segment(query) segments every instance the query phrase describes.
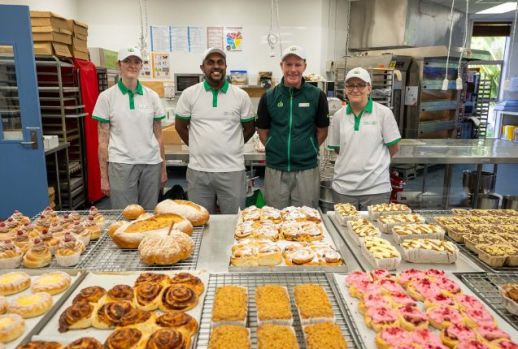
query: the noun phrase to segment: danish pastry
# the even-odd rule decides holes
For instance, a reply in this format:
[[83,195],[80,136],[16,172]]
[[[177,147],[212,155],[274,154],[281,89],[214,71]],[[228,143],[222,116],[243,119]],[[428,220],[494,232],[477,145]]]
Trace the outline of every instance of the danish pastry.
[[168,285],[162,293],[161,298],[159,305],[160,310],[165,312],[172,311],[186,311],[192,309],[197,305],[198,301],[198,297],[195,291],[187,286],[181,285]]
[[126,301],[121,301],[117,302],[109,302],[104,304],[97,309],[93,316],[92,321],[92,326],[96,328],[103,329],[113,328],[120,325],[123,321],[124,317],[128,316],[132,318],[135,314],[130,314],[136,311],[136,309],[132,307],[130,303]]
[[146,349],[182,349],[190,347],[190,337],[185,335],[173,328],[163,328],[154,332],[149,338],[146,345]]
[[140,215],[144,213],[145,211],[143,207],[137,204],[129,204],[122,212],[122,214],[124,218],[131,220],[137,219]]
[[204,291],[204,285],[200,278],[196,276],[186,272],[180,272],[182,273],[178,273],[171,277],[171,282],[176,285],[185,285],[194,290],[198,296],[202,296],[201,295]]
[[193,226],[201,226],[206,224],[209,220],[209,212],[203,207],[190,201],[184,200],[173,200],[167,199],[157,204],[155,210],[156,214],[171,213],[179,214],[185,217],[191,222]]
[[63,347],[64,346],[59,343],[54,341],[43,341],[38,340],[34,341],[31,341],[23,345],[17,347],[17,349],[62,349]]
[[101,342],[100,342],[96,339],[92,337],[84,337],[76,340],[67,345],[64,349],[103,349],[103,346]]
[[5,314],[0,316],[0,343],[6,343],[11,341],[19,337],[24,333],[25,329],[25,324],[24,320],[20,315],[16,314]]
[[147,265],[151,265],[155,264],[160,265],[171,265],[188,258],[191,256],[194,246],[194,241],[187,235],[179,231],[172,231],[169,236],[148,236],[143,238],[138,248],[141,261]]
[[45,292],[53,295],[58,294],[64,291],[69,287],[71,283],[71,279],[70,275],[64,272],[57,271],[45,273],[37,277],[32,284],[31,288],[33,293],[41,292]]
[[116,285],[109,290],[108,289],[107,296],[105,302],[119,301],[123,301],[132,302],[133,300],[134,294],[134,290],[131,286],[122,284],[118,284],[120,285]]
[[40,292],[34,294],[24,295],[10,301],[8,311],[14,313],[18,314],[24,318],[30,318],[38,316],[43,314],[50,309],[53,303],[52,296],[49,294],[44,292]]
[[143,333],[139,329],[130,327],[120,328],[111,333],[109,337],[105,340],[104,347],[106,349],[125,349],[140,348],[139,343],[143,338]]
[[158,326],[163,327],[167,327],[174,328],[182,332],[186,333],[195,334],[198,330],[198,322],[192,316],[187,313],[183,312],[170,312],[160,315],[155,321]]
[[82,301],[86,301],[90,303],[96,303],[106,294],[106,290],[103,288],[99,286],[90,286],[92,287],[87,287],[82,289],[79,293],[73,300],[73,304],[74,303]]
[[8,308],[8,303],[9,305],[7,298],[3,296],[0,296],[0,314],[5,314]]
[[29,275],[23,272],[12,272],[0,275],[0,295],[10,295],[18,293],[26,289],[30,286],[31,282]]
[[135,287],[139,285],[141,283],[150,282],[154,283],[158,283],[165,286],[169,284],[170,280],[168,276],[160,273],[145,272],[140,274],[135,282]]
[[4,240],[0,245],[0,269],[12,269],[16,268],[20,265],[23,254],[22,250],[18,247],[10,240]]
[[71,329],[78,329],[90,327],[92,322],[91,318],[93,313],[94,307],[93,305],[86,301],[80,301],[74,303],[70,306],[60,315],[59,322],[59,332],[65,332]]
[[160,297],[162,291],[164,286],[158,283],[148,282],[144,282],[138,284],[135,288],[135,306],[139,309],[150,311],[157,309],[159,305]]
[[23,265],[27,268],[41,268],[46,266],[50,264],[52,258],[52,254],[50,252],[48,248],[41,239],[37,238],[33,240],[33,244],[32,246],[23,257]]

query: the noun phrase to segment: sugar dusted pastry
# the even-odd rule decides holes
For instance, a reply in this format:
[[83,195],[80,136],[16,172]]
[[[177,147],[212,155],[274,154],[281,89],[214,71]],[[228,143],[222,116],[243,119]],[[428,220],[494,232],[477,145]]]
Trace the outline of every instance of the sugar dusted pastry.
[[44,243],[52,254],[54,254],[58,247],[61,241],[62,237],[62,236],[58,237],[54,237],[48,230],[49,229],[42,229],[39,237]]
[[10,342],[19,337],[24,333],[25,329],[25,321],[20,315],[16,314],[5,314],[0,316],[0,343],[6,343]]
[[278,265],[282,260],[282,251],[280,247],[270,240],[263,240],[245,239],[238,242],[232,246],[231,264],[235,266],[247,266],[270,265]]
[[139,256],[142,262],[147,265],[172,265],[177,263],[190,257],[192,254],[194,246],[194,242],[190,236],[179,231],[172,231],[166,236],[150,236],[144,237],[138,247],[139,252]]
[[51,272],[45,273],[37,277],[32,283],[31,289],[33,293],[44,292],[48,293],[52,295],[58,294],[63,292],[68,289],[71,283],[71,279],[70,275],[64,272],[58,271]]
[[288,293],[286,288],[278,285],[264,285],[256,287],[255,294],[255,299],[257,310],[257,318],[259,325],[267,323],[291,325],[293,320],[293,316],[291,312],[291,307]]
[[324,323],[312,324],[304,327],[304,331],[307,347],[309,349],[331,348],[338,349],[347,349],[347,344],[338,325],[332,322],[322,322]]
[[257,335],[258,349],[282,348],[283,349],[298,349],[299,347],[295,333],[293,327],[289,326],[278,325],[272,324],[263,324],[258,327],[257,331]]
[[349,230],[350,235],[357,244],[360,245],[362,244],[365,237],[372,236],[377,237],[375,236],[380,236],[380,232],[378,228],[372,223],[366,219],[360,219],[356,220],[351,220],[347,222],[348,232]]
[[234,236],[236,240],[239,240],[247,238],[261,239],[265,239],[273,241],[277,241],[279,238],[279,229],[277,225],[271,221],[258,221],[251,220],[247,221],[239,222],[236,226]]
[[0,295],[10,295],[18,293],[28,288],[31,284],[31,280],[29,275],[23,272],[9,272],[11,273],[0,274]]
[[256,208],[255,204],[244,209],[239,212],[239,220],[242,221],[260,221],[262,216],[262,212],[260,208]]
[[285,239],[291,241],[297,241],[301,242],[306,241],[318,241],[323,239],[323,230],[321,225],[313,221],[300,221],[294,220],[292,221],[286,221],[282,223],[280,227],[280,231],[284,238]]
[[341,225],[346,225],[347,221],[352,220],[354,220],[358,218],[358,213],[355,206],[354,206],[349,203],[338,203],[334,205],[335,216],[338,221]]
[[78,240],[82,242],[85,247],[88,246],[89,242],[90,242],[91,234],[89,230],[85,229],[85,227],[79,222],[74,222],[72,226],[71,231],[70,231],[74,237]]
[[37,238],[33,240],[33,244],[23,257],[22,262],[24,267],[29,268],[41,268],[49,265],[52,259],[52,255],[47,247],[41,239]]
[[212,330],[209,342],[208,349],[244,349],[251,348],[250,334],[248,329],[242,326],[230,325],[222,325]]
[[10,240],[6,240],[0,243],[0,269],[13,269],[18,267],[21,263],[22,258],[23,254],[22,250],[18,247]]
[[59,265],[67,267],[77,265],[79,262],[81,253],[83,252],[85,247],[82,242],[78,240],[71,234],[67,233],[64,237],[60,244],[55,253],[56,260]]
[[18,314],[24,318],[30,318],[38,316],[43,314],[49,310],[53,303],[51,295],[45,292],[41,292],[37,293],[24,295],[18,297],[14,299],[9,302],[8,312],[14,313]]
[[443,240],[445,232],[439,225],[431,224],[408,224],[404,225],[397,225],[392,228],[393,235],[395,243],[399,243],[406,239],[424,238],[431,239],[438,239]]
[[302,324],[308,324],[313,322],[317,322],[334,319],[334,315],[331,304],[326,292],[320,285],[314,284],[300,284],[294,287],[294,291],[295,303],[299,312]]
[[247,289],[240,286],[227,285],[219,287],[216,290],[212,312],[212,322],[213,326],[217,326],[221,325],[230,324],[240,325],[244,326],[246,322],[248,308],[247,295]]
[[322,221],[317,210],[313,208],[305,206],[299,207],[290,206],[285,208],[281,212],[284,221],[288,221],[292,220],[299,221],[313,221],[318,223]]
[[415,224],[419,223],[420,224],[425,223],[425,218],[419,214],[415,214],[410,213],[406,214],[397,214],[380,216],[377,220],[380,226],[383,233],[390,233],[391,229],[396,225]]
[[395,214],[400,214],[411,213],[410,209],[407,205],[403,204],[389,203],[384,203],[378,204],[368,206],[369,217],[373,219],[377,219],[380,215]]
[[448,264],[455,263],[458,257],[459,251],[456,245],[449,241],[434,239],[409,239],[404,241],[400,244],[403,250],[403,259],[409,262],[415,263]]

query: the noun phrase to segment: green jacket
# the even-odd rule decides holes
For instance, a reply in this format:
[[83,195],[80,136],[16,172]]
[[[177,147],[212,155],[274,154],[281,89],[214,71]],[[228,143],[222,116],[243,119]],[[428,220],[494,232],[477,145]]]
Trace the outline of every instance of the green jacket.
[[[315,168],[318,164],[319,147],[316,137],[316,119],[319,108],[319,101],[322,93],[320,89],[308,83],[303,83],[300,89],[288,88],[282,82],[274,88],[266,92],[266,106],[270,118],[269,135],[265,144],[266,154],[266,165],[271,168],[287,172],[305,170]],[[327,110],[327,100],[325,100],[326,108]]]

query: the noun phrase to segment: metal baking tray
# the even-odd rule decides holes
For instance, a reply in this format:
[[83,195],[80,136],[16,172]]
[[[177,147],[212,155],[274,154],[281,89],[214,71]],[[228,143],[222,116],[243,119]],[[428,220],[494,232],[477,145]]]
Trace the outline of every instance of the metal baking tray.
[[196,269],[198,261],[201,243],[206,226],[194,227],[191,237],[194,242],[193,254],[187,259],[179,262],[173,265],[156,266],[150,266],[146,265],[140,261],[138,249],[122,249],[117,246],[107,234],[104,234],[92,252],[87,256],[83,260],[78,267],[84,269],[95,271],[110,271],[114,272],[131,270],[132,271],[157,270],[192,270]]
[[514,315],[507,311],[503,305],[501,296],[498,287],[506,283],[518,283],[518,272],[481,273],[454,273],[454,275],[460,279],[465,284],[480,298],[492,308],[497,313],[503,318],[508,321],[511,326],[518,330],[518,316]]
[[296,273],[275,273],[232,273],[210,274],[207,288],[207,292],[203,306],[199,332],[196,341],[198,349],[208,347],[211,329],[211,316],[216,288],[225,285],[239,285],[248,288],[248,311],[247,326],[250,330],[252,347],[257,348],[257,312],[255,302],[255,286],[267,284],[275,284],[287,287],[290,297],[292,312],[294,316],[293,325],[300,348],[305,348],[302,329],[295,304],[293,290],[294,286],[305,283],[316,283],[323,287],[327,294],[332,305],[336,319],[336,323],[341,329],[349,348],[366,348],[355,324],[352,320],[351,314],[343,299],[334,281],[333,274],[318,272]]

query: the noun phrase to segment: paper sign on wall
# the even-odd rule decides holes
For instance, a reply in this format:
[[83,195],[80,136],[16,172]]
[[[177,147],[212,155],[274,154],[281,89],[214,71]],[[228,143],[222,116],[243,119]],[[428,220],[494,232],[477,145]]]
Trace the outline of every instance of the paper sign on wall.
[[151,51],[167,51],[165,52],[171,51],[172,47],[171,46],[171,41],[170,26],[150,26],[150,35]]
[[223,42],[223,27],[207,27],[207,48],[218,48],[223,50],[224,49]]
[[242,27],[225,27],[224,34],[225,45],[225,49],[228,51],[242,51],[243,38],[242,31]]
[[170,65],[169,61],[170,55],[169,53],[164,53],[152,52],[153,64],[153,78],[158,79],[170,79]]

